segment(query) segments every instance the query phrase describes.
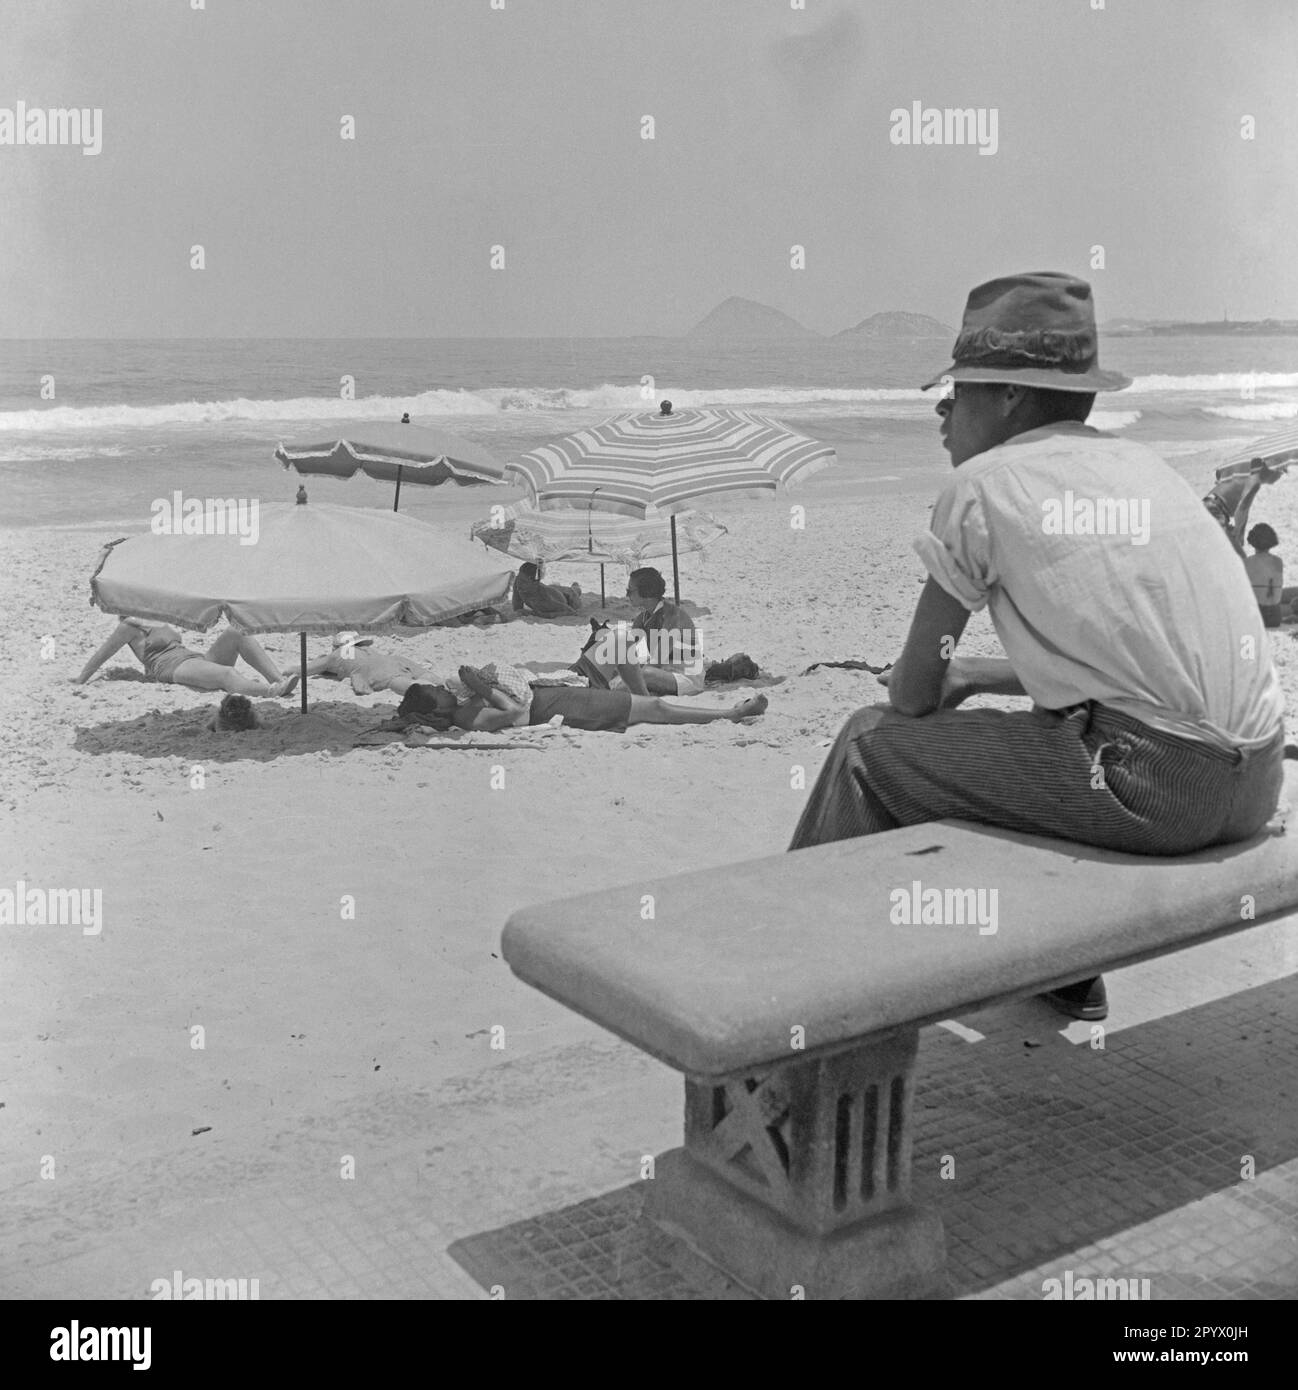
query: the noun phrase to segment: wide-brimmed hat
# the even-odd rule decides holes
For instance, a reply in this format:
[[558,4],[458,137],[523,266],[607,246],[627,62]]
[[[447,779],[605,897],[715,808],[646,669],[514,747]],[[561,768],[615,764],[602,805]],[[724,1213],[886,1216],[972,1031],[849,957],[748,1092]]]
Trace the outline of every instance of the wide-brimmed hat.
[[374,641],[373,636],[361,636],[354,633],[341,632],[335,635],[332,641],[332,645],[335,650],[340,649],[350,644],[353,647],[360,647],[372,645]]
[[1119,373],[1102,370],[1098,364],[1098,337],[1090,284],[1076,277],[1054,271],[1011,275],[987,282],[971,290],[953,353],[953,365],[921,388],[925,391],[949,378],[954,382],[1008,384],[1082,392],[1117,391],[1131,385],[1131,379]]

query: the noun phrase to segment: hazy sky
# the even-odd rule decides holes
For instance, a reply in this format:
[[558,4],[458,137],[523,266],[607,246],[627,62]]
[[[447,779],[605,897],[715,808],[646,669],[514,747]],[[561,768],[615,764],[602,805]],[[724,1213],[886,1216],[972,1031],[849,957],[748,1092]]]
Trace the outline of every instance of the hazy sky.
[[[1298,0],[1104,0],[921,0],[651,0],[468,0],[204,0],[0,0],[0,106],[101,108],[103,150],[0,145],[0,336],[626,335],[679,333],[731,293],[762,300],[827,333],[882,309],[913,309],[955,324],[970,285],[1008,270],[1069,269],[1094,281],[1100,317],[1298,317]],[[892,144],[890,112],[923,106],[996,109],[998,148]],[[190,269],[191,245],[203,245],[207,268]],[[806,269],[790,269],[792,245],[805,246]],[[1106,268],[1090,269],[1092,245],[1105,247]],[[505,247],[505,269],[490,268],[491,246]],[[1240,138],[1244,116],[1256,120],[1255,139]],[[339,138],[350,114],[356,139]]]

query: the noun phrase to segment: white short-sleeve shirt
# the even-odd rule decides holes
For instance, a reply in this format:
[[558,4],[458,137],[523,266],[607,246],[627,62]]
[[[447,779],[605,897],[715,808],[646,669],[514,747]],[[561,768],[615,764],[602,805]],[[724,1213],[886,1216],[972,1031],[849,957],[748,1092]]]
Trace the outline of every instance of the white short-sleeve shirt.
[[1163,730],[1230,748],[1263,747],[1283,728],[1283,698],[1262,619],[1241,560],[1191,487],[1148,447],[1100,432],[1080,422],[1068,421],[1022,434],[958,466],[936,500],[928,532],[917,538],[914,547],[937,582],[973,612],[986,606],[1006,655],[1029,696],[1043,708],[1058,709],[1093,699]]

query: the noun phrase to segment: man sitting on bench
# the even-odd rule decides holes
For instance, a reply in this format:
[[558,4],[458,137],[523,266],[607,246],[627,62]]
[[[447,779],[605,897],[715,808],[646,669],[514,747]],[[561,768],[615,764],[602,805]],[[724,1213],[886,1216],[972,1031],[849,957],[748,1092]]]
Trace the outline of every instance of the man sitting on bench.
[[[1283,776],[1283,701],[1261,617],[1237,554],[1190,487],[1149,448],[1085,425],[1096,392],[1129,386],[1129,379],[1100,369],[1090,286],[1068,275],[1033,272],[992,281],[971,292],[948,373],[937,380],[953,389],[938,405],[942,438],[954,468],[915,547],[929,572],[901,657],[885,679],[890,703],[857,711],[837,738],[795,830],[791,850],[946,817],[1132,853],[1175,855],[1251,838],[1276,810]],[[969,614],[987,607],[1007,659],[969,659],[953,656]],[[1071,1017],[1099,1020],[1108,1014],[1103,981],[1099,976],[1045,996]],[[955,710],[976,693],[1031,696],[1031,711]]]

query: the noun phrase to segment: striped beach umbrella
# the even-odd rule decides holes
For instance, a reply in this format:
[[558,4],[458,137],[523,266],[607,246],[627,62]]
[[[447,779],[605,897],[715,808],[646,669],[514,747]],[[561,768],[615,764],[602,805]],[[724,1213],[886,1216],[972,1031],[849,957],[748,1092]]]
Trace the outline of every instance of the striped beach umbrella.
[[[835,450],[754,412],[700,407],[669,414],[648,411],[621,415],[529,452],[506,469],[511,478],[524,484],[539,507],[584,506],[637,518],[673,517],[702,497],[745,497],[776,494],[836,461]],[[679,602],[678,545],[673,543],[673,573]]]
[[407,423],[357,421],[349,436],[313,444],[277,445],[275,456],[284,466],[305,474],[317,474],[347,479],[362,471],[376,479],[396,482],[393,510],[397,512],[402,480],[434,487],[450,481],[460,486],[505,483],[505,465],[483,447],[450,432]]
[[1215,471],[1218,480],[1265,469],[1281,471],[1298,462],[1298,423],[1292,423],[1259,439],[1233,456]]

